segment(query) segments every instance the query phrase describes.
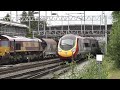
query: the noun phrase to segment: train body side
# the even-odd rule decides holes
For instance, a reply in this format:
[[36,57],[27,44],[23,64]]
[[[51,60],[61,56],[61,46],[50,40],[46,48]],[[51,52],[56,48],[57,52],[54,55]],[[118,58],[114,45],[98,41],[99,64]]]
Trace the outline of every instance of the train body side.
[[41,57],[42,55],[43,48],[41,47],[41,43],[42,41],[41,40],[36,38],[37,39],[33,39],[24,37],[17,37],[19,36],[12,37],[5,35],[1,35],[0,38],[0,55],[1,59],[0,60],[0,64],[6,62],[4,63],[8,63],[10,61],[10,57],[12,61],[14,58],[12,57],[17,57],[17,59],[22,60],[27,59],[25,58],[30,57],[30,59],[32,59],[36,57]]
[[43,43],[42,41],[42,47],[44,47],[43,53],[45,57],[56,57],[57,55],[57,43],[54,39],[46,38],[42,38]]
[[[64,60],[68,59],[72,59],[72,58],[76,59],[80,58],[78,59],[84,58],[86,54],[90,53],[94,55],[97,53],[98,53],[99,49],[98,41],[95,39],[90,37],[88,38],[89,37],[84,37],[78,36],[71,34],[67,34],[69,35],[66,35],[61,38],[60,39],[58,45],[58,54],[60,58],[60,59]],[[69,48],[69,49],[66,48],[70,47]],[[71,44],[71,48],[70,46]],[[65,41],[67,42],[64,42]]]

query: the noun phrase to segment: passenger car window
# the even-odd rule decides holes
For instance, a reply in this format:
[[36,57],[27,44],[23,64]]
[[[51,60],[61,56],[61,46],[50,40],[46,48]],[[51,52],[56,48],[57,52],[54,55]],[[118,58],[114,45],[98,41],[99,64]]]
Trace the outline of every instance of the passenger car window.
[[94,44],[92,44],[92,47],[96,47],[96,45]]
[[90,47],[90,44],[88,43],[84,43],[85,48],[86,47]]

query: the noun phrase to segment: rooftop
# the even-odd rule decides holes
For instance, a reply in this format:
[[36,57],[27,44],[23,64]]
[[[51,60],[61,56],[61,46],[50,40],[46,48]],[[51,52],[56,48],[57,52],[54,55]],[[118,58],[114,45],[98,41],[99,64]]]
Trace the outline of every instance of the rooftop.
[[0,21],[0,24],[4,24],[14,26],[20,27],[29,28],[29,27],[23,24],[12,22],[4,21]]

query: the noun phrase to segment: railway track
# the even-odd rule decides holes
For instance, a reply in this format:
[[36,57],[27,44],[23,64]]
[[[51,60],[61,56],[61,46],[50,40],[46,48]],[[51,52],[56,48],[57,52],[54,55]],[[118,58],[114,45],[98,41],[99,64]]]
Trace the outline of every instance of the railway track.
[[[60,62],[58,58],[57,59],[53,59],[41,61],[32,62],[28,63],[24,63],[15,65],[10,65],[12,66],[8,65],[9,68],[8,68],[1,67],[0,70],[0,79],[3,79],[1,78],[5,79],[5,78],[13,76],[21,73],[24,72],[24,73],[29,71],[33,69],[33,70],[37,70],[33,68],[41,67],[45,67],[43,66],[56,63],[59,63]],[[7,67],[7,65],[5,66]]]
[[[29,73],[23,76],[15,78],[13,79],[19,79],[17,78],[22,79],[51,79],[51,77],[49,75],[50,74],[54,76],[53,73],[54,72],[60,70],[60,69],[65,67],[63,63],[59,63],[62,65],[57,64],[53,66],[50,66],[46,69],[42,69],[29,74]],[[50,77],[48,78],[40,78],[45,76],[47,75]]]
[[[17,65],[13,67],[11,67],[7,69],[0,69],[0,79],[52,79],[56,78],[60,75],[66,72],[70,69],[69,65],[66,64],[62,62],[58,59],[50,59],[52,60],[48,60],[36,62],[29,63],[21,65]],[[81,62],[83,62],[81,61],[79,62],[77,63],[79,64]]]
[[[40,79],[56,79],[61,75],[67,72],[71,69],[70,66],[71,65],[63,64],[65,65],[61,66],[61,68],[57,68],[57,67],[52,70],[52,72],[43,76],[39,77],[39,73],[37,77],[35,75],[35,78]],[[75,64],[80,64],[84,62],[84,60],[80,61],[76,61],[78,62]]]

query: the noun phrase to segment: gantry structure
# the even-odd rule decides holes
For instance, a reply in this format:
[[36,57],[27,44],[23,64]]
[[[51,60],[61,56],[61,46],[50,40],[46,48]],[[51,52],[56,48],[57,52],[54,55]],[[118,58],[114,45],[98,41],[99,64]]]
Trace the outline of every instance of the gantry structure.
[[[29,21],[29,23],[32,21],[38,21],[38,29],[32,31],[33,33],[33,37],[35,33],[36,34],[39,34],[40,36],[51,37],[51,38],[55,37],[59,37],[59,38],[64,35],[67,34],[72,33],[70,34],[75,34],[83,36],[94,37],[104,37],[109,34],[110,34],[111,28],[108,28],[112,26],[113,25],[107,25],[107,16],[105,16],[104,12],[102,15],[96,16],[84,16],[86,15],[82,16],[84,15],[75,16],[71,15],[65,16],[41,16],[39,13],[39,17],[32,18],[29,16],[28,16],[24,18],[19,18],[22,16],[18,16],[16,12],[16,16],[18,17],[12,19],[16,19],[18,21],[23,21],[21,22],[28,21]],[[60,21],[62,22],[67,21],[68,23],[68,25],[64,26],[65,25],[53,26],[47,26],[46,28],[45,24],[43,24],[41,25],[40,21],[44,21],[47,22],[51,21],[53,22]],[[70,23],[70,21],[78,21],[79,25],[79,29],[71,28],[72,26]],[[89,22],[93,24],[89,25],[91,27],[90,29],[86,29],[88,26],[86,22]],[[97,25],[99,25],[99,28],[94,29],[96,28],[94,28],[95,26],[94,22],[98,22]],[[56,29],[52,27],[57,27],[57,29]],[[29,25],[29,30],[30,28],[30,23]],[[60,28],[58,30],[58,27],[62,27]],[[76,26],[75,24],[74,27]],[[66,27],[68,28],[65,28]]]
[[[112,25],[107,25],[107,16],[104,16],[104,17],[100,15],[98,16],[84,16],[86,17],[82,16],[40,16],[39,20],[38,18],[32,20],[32,19],[30,20],[29,17],[24,19],[24,20],[21,21],[25,21],[39,21],[40,18],[40,20],[51,21],[68,21],[68,24],[69,25],[63,26],[65,25],[61,26],[63,25],[59,26],[49,26],[45,27],[43,24],[43,28],[39,28],[39,30],[35,30],[34,29],[33,34],[37,33],[41,36],[50,37],[60,37],[66,34],[72,33],[70,34],[75,34],[83,36],[96,37],[105,37],[106,34],[110,34],[111,28],[110,28]],[[81,23],[80,25],[79,23],[79,29],[72,29],[70,24],[69,23],[71,21],[77,21]],[[86,22],[92,22],[91,27],[91,29],[85,29],[87,28],[87,24],[84,23]],[[99,29],[94,30],[96,29],[94,29],[95,25],[95,24],[92,23],[94,22],[98,22],[100,23],[96,25],[99,25]],[[51,29],[54,27],[60,27],[63,29]],[[67,27],[67,29],[65,28],[63,27]],[[109,26],[109,28],[107,27]]]

